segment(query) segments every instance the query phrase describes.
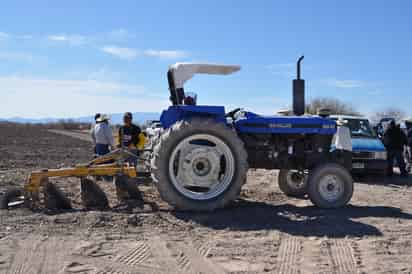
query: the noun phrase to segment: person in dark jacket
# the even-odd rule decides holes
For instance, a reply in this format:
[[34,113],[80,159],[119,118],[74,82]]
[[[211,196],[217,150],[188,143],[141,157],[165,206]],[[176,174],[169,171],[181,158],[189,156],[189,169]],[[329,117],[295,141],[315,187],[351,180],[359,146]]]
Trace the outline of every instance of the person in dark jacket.
[[403,154],[404,148],[407,144],[407,138],[404,132],[400,129],[399,125],[396,125],[395,121],[391,121],[389,126],[384,135],[384,144],[387,150],[388,170],[387,175],[392,177],[393,173],[393,163],[396,158],[396,160],[400,169],[401,175],[404,177],[408,176],[404,159]]
[[135,149],[138,147],[139,141],[139,136],[142,131],[141,131],[140,127],[134,124],[133,123],[133,118],[132,113],[128,112],[126,112],[123,117],[123,119],[124,125],[119,128],[118,137],[119,146],[121,146],[126,147],[131,149]]
[[[139,155],[139,149],[141,149],[140,144],[141,135],[142,132],[139,126],[133,124],[133,118],[132,113],[126,112],[123,117],[124,124],[119,129],[118,135],[118,139],[119,147],[125,147],[131,150],[134,154]],[[127,161],[135,166],[137,163],[137,158],[131,156]]]
[[407,132],[408,141],[408,145],[407,149],[408,153],[407,152],[408,156],[409,168],[410,170],[412,163],[412,126]]

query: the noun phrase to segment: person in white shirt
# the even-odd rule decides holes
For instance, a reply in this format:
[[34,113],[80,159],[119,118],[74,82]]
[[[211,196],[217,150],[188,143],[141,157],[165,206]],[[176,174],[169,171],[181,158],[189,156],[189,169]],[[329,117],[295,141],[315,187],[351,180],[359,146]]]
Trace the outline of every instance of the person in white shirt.
[[109,124],[109,117],[105,114],[101,115],[96,119],[96,123],[94,127],[91,132],[91,136],[93,141],[95,145],[95,153],[98,155],[104,155],[110,152],[110,149],[114,147],[114,139],[112,131]]

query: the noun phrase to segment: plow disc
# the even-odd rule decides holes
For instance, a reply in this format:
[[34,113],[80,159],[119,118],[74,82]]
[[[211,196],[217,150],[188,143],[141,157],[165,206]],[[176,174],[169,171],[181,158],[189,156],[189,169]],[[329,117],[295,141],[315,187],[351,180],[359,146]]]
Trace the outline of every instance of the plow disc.
[[7,209],[11,207],[18,206],[24,204],[23,190],[21,189],[14,188],[7,191],[2,195],[0,197],[0,209]]
[[109,203],[106,195],[102,189],[93,181],[89,179],[85,178],[81,178],[81,197],[83,206],[88,209],[97,209],[101,210],[108,209],[109,207]]
[[[109,202],[107,197],[103,190],[90,178],[97,178],[101,177],[106,178],[115,178],[116,193],[119,201],[124,202],[132,200],[142,200],[142,196],[135,182],[130,181],[130,178],[137,178],[136,167],[124,161],[125,158],[135,155],[126,149],[119,149],[106,155],[94,159],[88,163],[69,168],[53,169],[48,169],[32,172],[23,188],[19,189],[10,189],[0,196],[0,209],[8,209],[15,206],[24,204],[28,208],[37,208],[41,203],[41,196],[44,198],[44,207],[48,209],[72,209],[71,202],[55,184],[49,182],[49,178],[76,177],[80,179],[81,197],[83,206],[88,209],[95,209],[104,210],[109,208]],[[44,195],[40,195],[41,191]]]
[[61,190],[51,182],[47,181],[43,186],[44,200],[45,207],[48,209],[72,209],[71,203],[69,199],[65,196]]
[[131,182],[129,178],[125,176],[117,176],[115,179],[115,183],[117,199],[121,202],[126,202],[132,200],[142,200],[142,196],[135,183]]

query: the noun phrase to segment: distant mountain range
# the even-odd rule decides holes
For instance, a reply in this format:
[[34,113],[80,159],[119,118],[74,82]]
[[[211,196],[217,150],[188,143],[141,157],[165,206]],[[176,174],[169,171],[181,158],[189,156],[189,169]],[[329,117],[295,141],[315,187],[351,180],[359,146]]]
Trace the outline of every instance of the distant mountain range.
[[[15,117],[9,118],[0,118],[0,121],[6,122],[23,123],[28,123],[33,124],[38,123],[42,124],[51,123],[55,123],[63,120],[68,121],[66,120],[71,120],[75,122],[88,123],[92,123],[94,120],[94,115],[92,116],[75,117],[59,118],[55,118],[51,117],[34,119],[30,118]],[[136,112],[132,114],[134,119],[133,119],[135,123],[142,124],[148,120],[158,120],[161,114],[153,112]],[[111,124],[121,124],[123,119],[123,113],[111,113],[113,114],[108,114],[111,118]]]

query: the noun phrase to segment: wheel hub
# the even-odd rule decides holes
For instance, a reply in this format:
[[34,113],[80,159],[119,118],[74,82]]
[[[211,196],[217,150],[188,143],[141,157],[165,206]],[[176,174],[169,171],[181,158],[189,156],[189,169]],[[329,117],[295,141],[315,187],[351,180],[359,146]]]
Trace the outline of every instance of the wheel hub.
[[192,167],[195,174],[199,176],[204,176],[208,174],[210,172],[211,168],[211,164],[207,158],[200,158],[193,161],[193,165]]
[[234,175],[235,167],[234,157],[231,150],[228,145],[216,136],[205,134],[196,134],[186,138],[179,142],[172,152],[169,162],[169,173],[171,181],[178,191],[187,197],[197,200],[203,200],[210,199],[217,196],[225,190],[229,185]]
[[220,155],[216,149],[212,147],[197,147],[199,148],[194,148],[189,151],[185,151],[186,154],[181,155],[179,166],[179,170],[178,174],[177,179],[182,182],[187,186],[194,186],[205,187],[209,188],[218,182],[219,177],[220,165]]
[[344,189],[344,185],[343,182],[338,176],[334,175],[326,175],[326,176],[322,178],[319,184],[319,191],[322,197],[326,200],[330,202],[333,202],[339,199],[343,193]]
[[301,173],[297,171],[293,172],[291,170],[287,176],[287,181],[290,187],[294,188],[298,188],[302,187],[305,183],[305,178],[304,174],[301,174]]

